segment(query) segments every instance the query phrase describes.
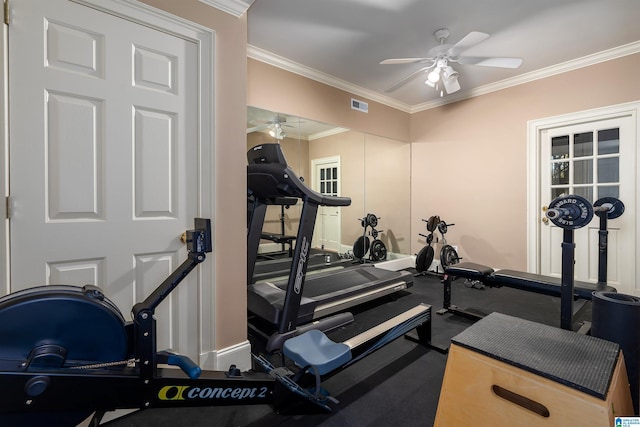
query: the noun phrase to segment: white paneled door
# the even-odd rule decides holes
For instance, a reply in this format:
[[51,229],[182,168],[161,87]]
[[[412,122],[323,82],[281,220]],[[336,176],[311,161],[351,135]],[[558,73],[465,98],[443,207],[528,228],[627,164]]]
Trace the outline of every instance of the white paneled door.
[[[192,227],[198,204],[198,46],[193,42],[78,3],[62,0],[12,0],[9,33],[10,185],[12,208],[10,224],[11,291],[42,284],[97,284],[128,318],[132,305],[147,296],[187,255],[179,234]],[[157,310],[159,349],[172,347],[193,357],[198,355],[197,331],[198,281],[195,273]]]
[[[325,250],[335,252],[341,252],[341,213],[339,207],[331,206],[320,206],[318,212],[313,239],[313,246]],[[316,191],[324,195],[331,196],[340,196],[340,157],[325,158],[312,160],[312,188]]]

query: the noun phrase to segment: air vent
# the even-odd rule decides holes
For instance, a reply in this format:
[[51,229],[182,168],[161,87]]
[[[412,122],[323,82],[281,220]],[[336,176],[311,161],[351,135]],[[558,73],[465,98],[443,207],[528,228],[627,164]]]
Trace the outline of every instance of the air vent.
[[351,107],[352,109],[366,113],[368,113],[368,103],[352,98],[351,99]]

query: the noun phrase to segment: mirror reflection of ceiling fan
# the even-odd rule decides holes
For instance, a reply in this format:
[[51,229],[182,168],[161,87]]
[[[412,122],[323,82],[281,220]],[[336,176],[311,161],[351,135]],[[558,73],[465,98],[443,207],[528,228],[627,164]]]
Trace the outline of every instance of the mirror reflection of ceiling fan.
[[446,44],[449,34],[449,29],[440,29],[433,33],[440,44],[430,49],[425,58],[403,58],[385,59],[379,64],[427,64],[401,80],[385,91],[388,92],[395,91],[423,73],[427,75],[425,83],[439,92],[441,97],[458,91],[461,87],[458,81],[458,72],[450,64],[474,65],[488,67],[511,68],[518,68],[523,62],[522,58],[506,57],[482,57],[460,56],[463,52],[489,38],[489,34],[473,31],[468,34],[454,45]]
[[286,137],[286,133],[284,127],[294,128],[294,126],[286,124],[287,122],[287,118],[280,115],[276,115],[272,120],[266,121],[258,120],[254,120],[250,121],[250,124],[256,125],[247,129],[247,133],[269,129],[268,134],[277,140],[281,140]]

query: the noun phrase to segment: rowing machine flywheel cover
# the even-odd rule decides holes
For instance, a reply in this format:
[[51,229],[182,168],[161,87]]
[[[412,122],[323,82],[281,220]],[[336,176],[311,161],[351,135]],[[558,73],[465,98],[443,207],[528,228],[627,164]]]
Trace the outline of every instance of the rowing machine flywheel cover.
[[35,287],[16,292],[0,298],[0,360],[26,361],[35,349],[61,349],[62,359],[60,364],[64,366],[119,361],[128,359],[129,342],[123,316],[116,306],[95,286],[80,287],[67,285],[51,285]]

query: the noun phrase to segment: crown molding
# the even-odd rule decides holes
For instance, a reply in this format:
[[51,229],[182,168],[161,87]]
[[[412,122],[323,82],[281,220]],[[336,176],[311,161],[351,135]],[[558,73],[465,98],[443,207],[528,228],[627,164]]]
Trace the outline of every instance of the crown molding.
[[337,127],[324,131],[315,133],[308,136],[308,140],[311,141],[318,139],[323,138],[330,136],[335,135],[349,131],[349,129],[338,127]]
[[252,45],[248,45],[247,53],[248,57],[284,70],[299,75],[353,94],[405,112],[410,112],[411,106],[376,92],[361,87],[298,63],[292,61],[288,59]]
[[453,94],[436,100],[414,105],[406,104],[376,92],[358,86],[294,62],[265,50],[248,44],[248,57],[345,91],[411,114],[482,95],[538,80],[622,57],[640,52],[640,40],[625,45],[534,71],[486,85]]
[[239,17],[243,15],[253,3],[256,0],[198,0],[201,2],[218,9],[230,14],[236,17]]
[[517,76],[475,88],[436,100],[412,106],[409,113],[414,113],[437,107],[466,99],[483,95],[527,83],[546,78],[559,74],[575,70],[640,52],[640,41],[636,41],[631,43],[583,57],[537,70]]

